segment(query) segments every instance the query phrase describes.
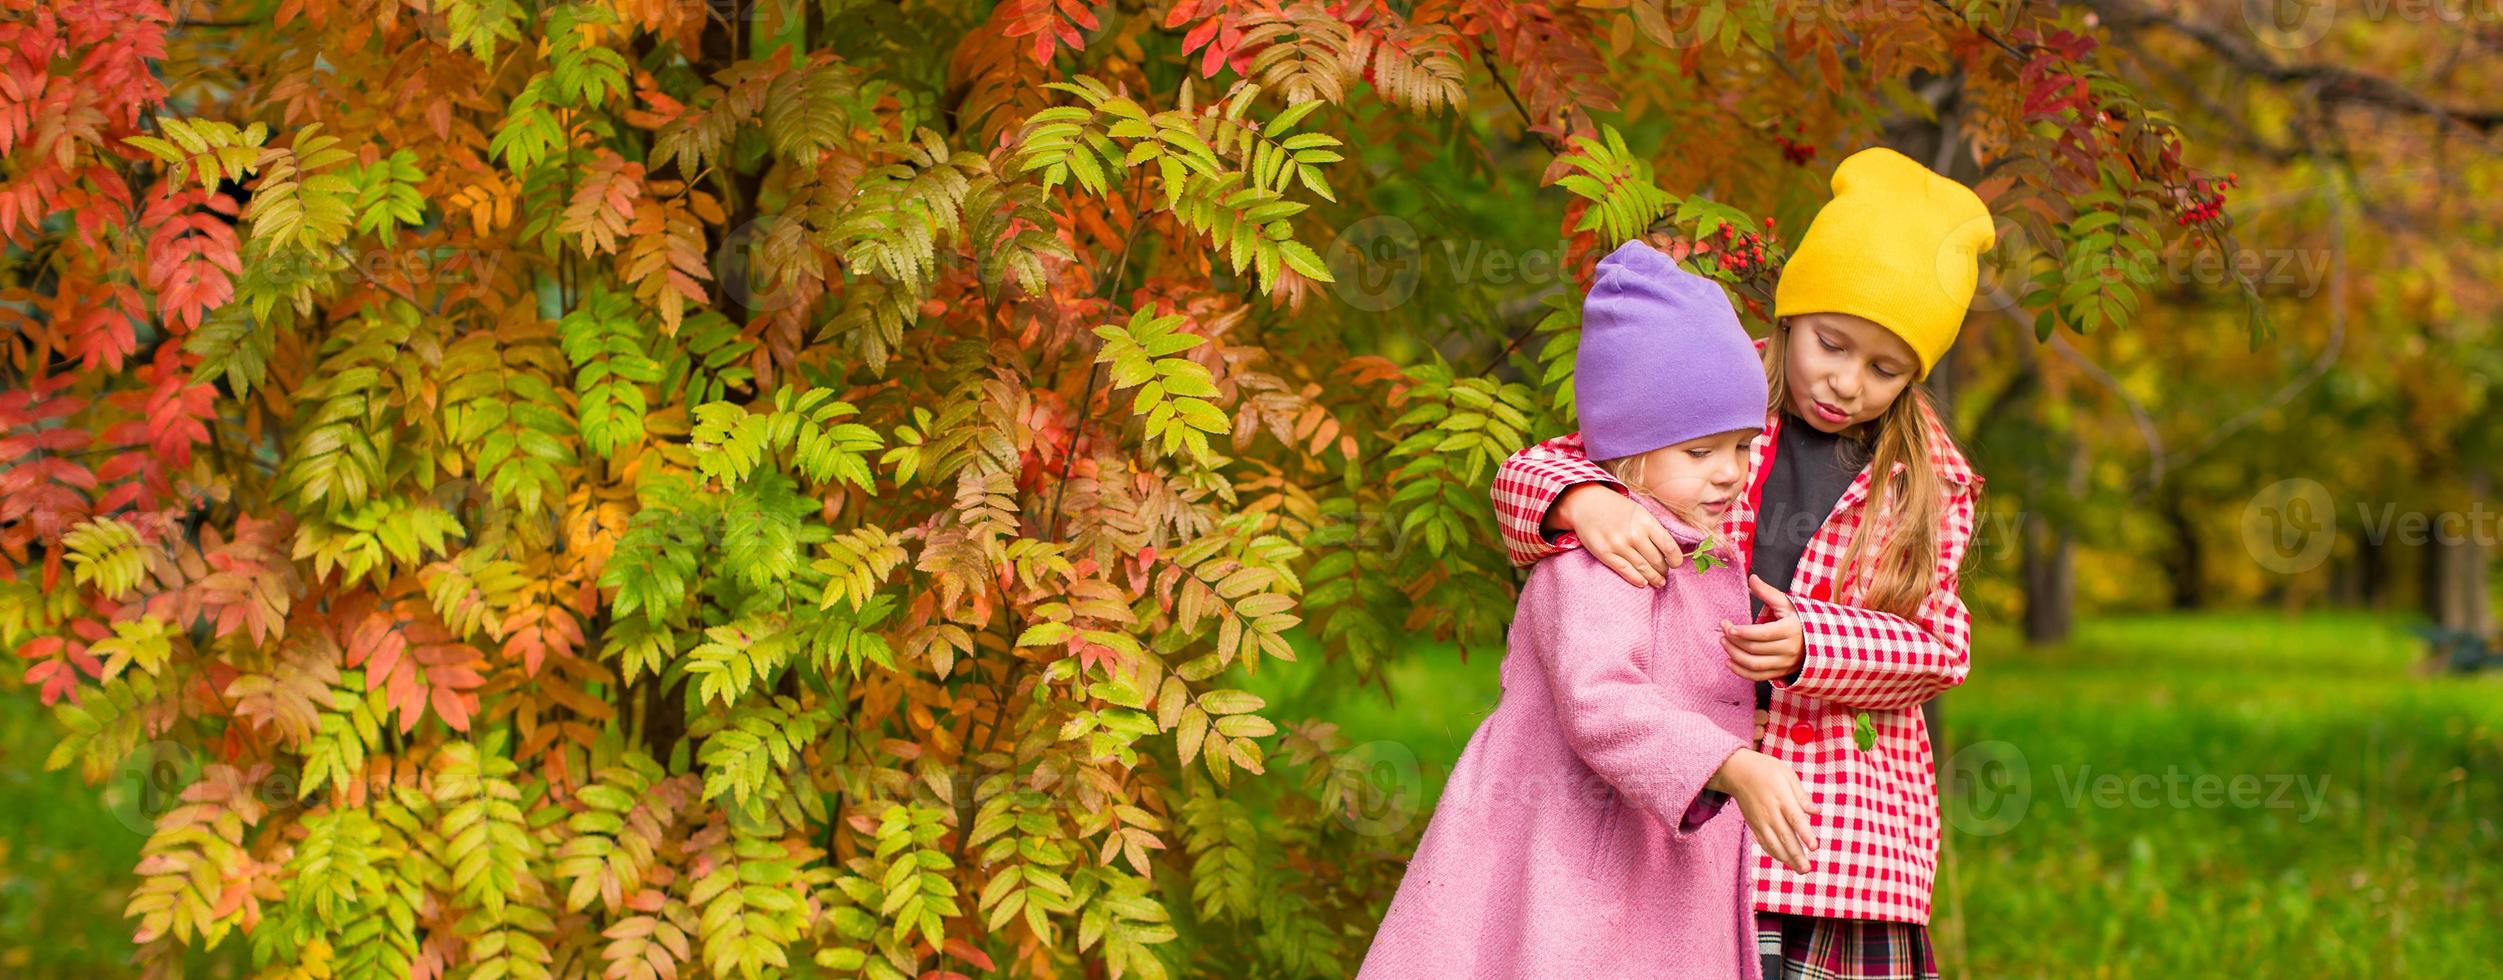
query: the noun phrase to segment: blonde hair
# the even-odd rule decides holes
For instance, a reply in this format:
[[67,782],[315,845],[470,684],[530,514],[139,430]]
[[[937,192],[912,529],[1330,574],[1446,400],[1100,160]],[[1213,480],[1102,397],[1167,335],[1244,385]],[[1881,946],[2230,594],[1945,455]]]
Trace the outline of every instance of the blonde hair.
[[[1866,608],[1910,618],[1937,585],[1938,521],[1946,491],[1933,466],[1932,435],[1952,445],[1952,437],[1941,431],[1933,434],[1924,421],[1935,409],[1924,383],[1913,382],[1871,424],[1870,432],[1849,441],[1864,454],[1874,482],[1862,519],[1847,546],[1832,594],[1846,596],[1865,565],[1870,565],[1864,597],[1858,604]],[[1792,322],[1784,316],[1769,337],[1764,350],[1768,379],[1770,413],[1787,410],[1787,351]],[[1905,464],[1899,478],[1883,480],[1897,462]]]
[[1710,534],[1718,533],[1718,522],[1703,516],[1701,512],[1689,506],[1673,504],[1654,491],[1644,479],[1645,464],[1651,453],[1646,453],[1594,461],[1599,466],[1626,486],[1630,492],[1651,500],[1671,512],[1674,517],[1692,527]]

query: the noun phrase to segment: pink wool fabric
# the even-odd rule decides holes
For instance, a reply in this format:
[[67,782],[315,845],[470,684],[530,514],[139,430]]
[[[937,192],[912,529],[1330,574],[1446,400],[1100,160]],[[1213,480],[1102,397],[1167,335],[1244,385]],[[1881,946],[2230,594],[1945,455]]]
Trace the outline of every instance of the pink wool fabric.
[[[1363,980],[1600,976],[1758,979],[1745,827],[1737,807],[1719,794],[1703,795],[1705,782],[1752,736],[1753,687],[1730,671],[1717,638],[1720,621],[1749,622],[1749,604],[1736,554],[1723,546],[1720,566],[1704,572],[1681,566],[1659,590],[1630,586],[1584,550],[1539,563],[1523,589],[1503,663],[1500,705],[1474,733],[1453,772],[1358,975]],[[1645,498],[1643,502],[1686,545],[1703,537]]]

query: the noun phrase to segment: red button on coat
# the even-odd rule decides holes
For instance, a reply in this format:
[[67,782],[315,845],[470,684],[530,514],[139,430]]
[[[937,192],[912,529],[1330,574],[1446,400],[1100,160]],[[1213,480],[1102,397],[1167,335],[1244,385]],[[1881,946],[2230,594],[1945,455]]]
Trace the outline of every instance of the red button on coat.
[[1791,727],[1790,734],[1792,739],[1803,744],[1813,742],[1815,738],[1815,730],[1809,723],[1801,722]]

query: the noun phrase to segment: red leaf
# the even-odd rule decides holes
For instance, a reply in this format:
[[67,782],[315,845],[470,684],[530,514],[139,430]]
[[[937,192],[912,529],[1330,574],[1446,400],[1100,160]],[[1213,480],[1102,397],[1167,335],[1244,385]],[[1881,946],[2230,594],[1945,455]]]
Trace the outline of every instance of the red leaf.
[[76,688],[77,680],[75,672],[64,661],[55,660],[35,664],[26,671],[23,679],[28,683],[41,685],[41,702],[46,705],[52,705]]
[[991,957],[981,950],[971,945],[961,938],[952,937],[946,940],[945,947],[949,954],[979,967],[986,972],[998,970]]
[[[475,705],[476,698],[463,696],[461,692],[449,687],[437,687],[432,690],[430,698],[435,710],[452,730],[466,732],[469,726],[470,712]],[[405,715],[403,719],[404,731],[409,726]]]
[[[143,220],[155,227],[149,241],[143,283],[158,294],[158,316],[179,334],[197,326],[207,313],[229,302],[234,294],[232,276],[241,273],[238,241],[233,226],[212,212],[232,213],[235,209],[230,198],[194,188],[160,198]],[[193,208],[206,209],[181,213]]]
[[1078,29],[1093,30],[1099,25],[1089,6],[1082,0],[1011,0],[998,8],[994,17],[1008,38],[1033,37],[1032,53],[1038,64],[1049,64],[1058,46],[1065,46],[1075,51],[1084,49],[1084,40]]
[[482,653],[457,639],[424,602],[410,599],[388,608],[363,610],[349,636],[346,664],[366,670],[368,690],[384,690],[386,706],[398,715],[400,731],[412,732],[430,708],[456,731],[466,731],[479,703],[477,691],[485,682],[478,668],[485,665]]

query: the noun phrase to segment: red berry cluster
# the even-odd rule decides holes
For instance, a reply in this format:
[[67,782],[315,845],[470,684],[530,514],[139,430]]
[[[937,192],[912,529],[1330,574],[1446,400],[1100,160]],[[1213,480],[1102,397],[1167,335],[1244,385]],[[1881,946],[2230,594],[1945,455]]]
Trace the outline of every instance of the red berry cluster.
[[[1715,233],[1700,240],[1678,242],[1671,250],[1672,256],[1683,260],[1691,256],[1699,261],[1708,256],[1723,270],[1742,275],[1765,264],[1766,238],[1760,235],[1738,231],[1738,226],[1724,223]],[[1774,225],[1774,219],[1766,217],[1763,224],[1769,234]]]
[[1794,124],[1791,134],[1787,136],[1777,133],[1773,137],[1774,141],[1781,147],[1785,161],[1793,166],[1804,165],[1814,158],[1817,152],[1816,147],[1811,143],[1793,139],[1804,132],[1803,124]]
[[2221,178],[2193,178],[2188,197],[2194,202],[2177,216],[2177,224],[2184,226],[2211,221],[2220,215],[2226,201],[2225,190],[2238,186],[2238,174],[2229,173]]

